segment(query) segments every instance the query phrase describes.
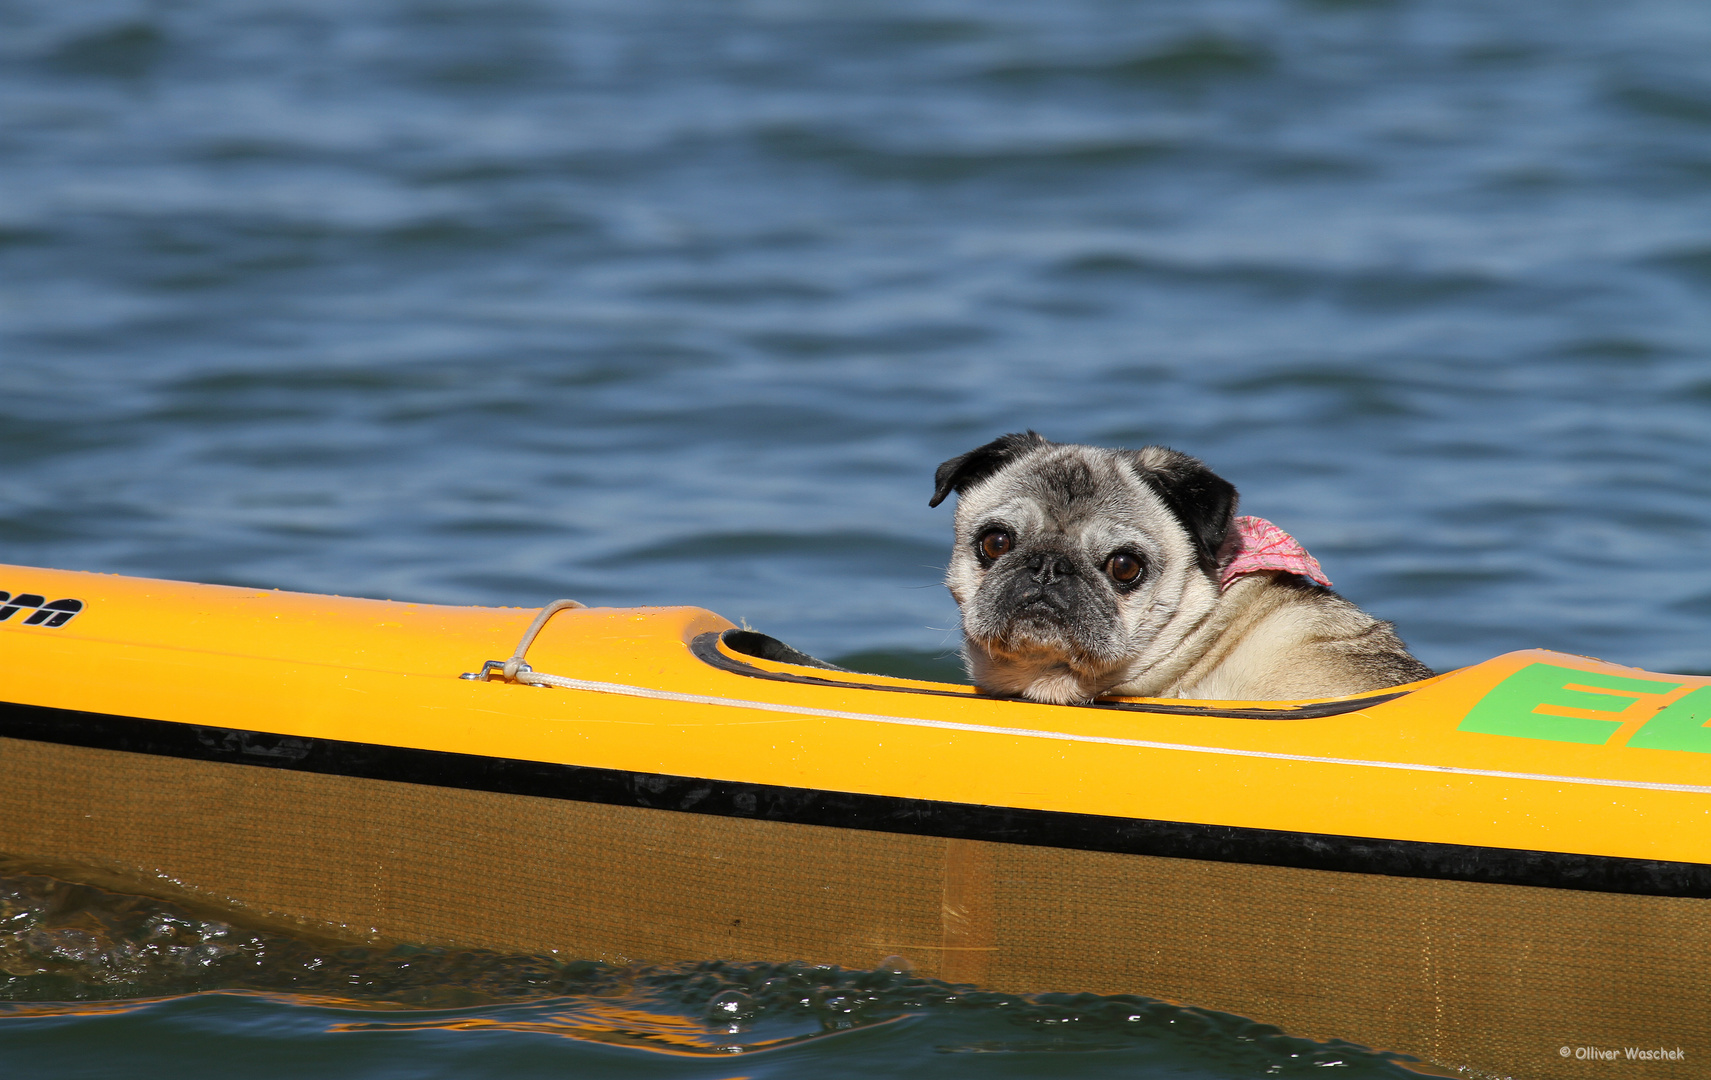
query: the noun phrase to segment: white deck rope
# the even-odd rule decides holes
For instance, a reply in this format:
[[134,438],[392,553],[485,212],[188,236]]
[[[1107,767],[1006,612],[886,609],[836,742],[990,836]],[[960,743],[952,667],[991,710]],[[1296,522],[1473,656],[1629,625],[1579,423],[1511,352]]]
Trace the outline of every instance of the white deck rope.
[[1004,736],[1320,764],[1328,764],[1505,779],[1701,794],[1711,794],[1711,786],[1540,774],[1450,766],[1329,757],[1077,734],[1055,731],[945,721],[799,706],[678,692],[625,684],[576,679],[525,670],[518,672],[514,680],[526,684],[666,701],[777,713],[793,716],[826,718]]

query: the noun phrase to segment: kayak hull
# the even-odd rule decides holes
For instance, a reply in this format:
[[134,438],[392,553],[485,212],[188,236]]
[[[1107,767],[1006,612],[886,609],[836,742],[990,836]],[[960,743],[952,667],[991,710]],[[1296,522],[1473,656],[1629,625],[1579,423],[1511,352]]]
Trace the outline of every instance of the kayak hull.
[[[348,600],[3,567],[0,571],[83,605],[59,627],[0,622],[0,852],[78,878],[339,938],[471,946],[628,962],[715,958],[789,960],[868,967],[900,954],[924,974],[1001,989],[1144,993],[1238,1013],[1302,1034],[1341,1038],[1510,1076],[1560,1075],[1559,1047],[1665,1047],[1706,1054],[1702,1004],[1711,998],[1711,905],[1703,846],[1711,776],[1696,752],[1545,741],[1495,760],[1523,740],[1459,727],[1517,674],[1549,661],[1584,668],[1579,678],[1673,687],[1623,701],[1627,740],[1706,681],[1642,673],[1555,654],[1520,654],[1475,679],[1458,672],[1378,703],[1271,704],[1276,718],[1247,718],[1253,704],[1144,704],[1119,712],[989,701],[960,688],[839,674],[719,652],[729,623],[694,608],[563,613],[547,628],[528,663],[591,683],[673,696],[540,688],[458,677],[508,653],[533,612]],[[1674,1062],[1576,1062],[1576,1068],[1681,1075]],[[1429,753],[1466,733],[1460,772]],[[1334,759],[1326,732],[1361,730]],[[1162,771],[1188,768],[1196,783],[1153,783]],[[1565,720],[1622,714],[1569,708]],[[1368,807],[1376,791],[1401,806]]]
[[251,921],[361,940],[389,939],[628,962],[691,958],[794,959],[862,968],[901,954],[923,974],[1010,991],[1138,992],[1238,1013],[1302,1034],[1342,1038],[1511,1075],[1556,1075],[1544,1052],[1558,1045],[1699,1045],[1711,982],[1701,958],[1711,946],[1711,902],[1072,850],[676,812],[4,739],[4,849],[38,864],[64,862],[82,880],[240,912]]

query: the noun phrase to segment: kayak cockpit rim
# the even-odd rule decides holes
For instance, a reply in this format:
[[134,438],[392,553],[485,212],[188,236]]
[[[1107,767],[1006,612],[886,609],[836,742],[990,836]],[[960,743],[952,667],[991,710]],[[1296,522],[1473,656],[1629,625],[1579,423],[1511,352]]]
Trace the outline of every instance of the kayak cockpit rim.
[[[927,683],[849,671],[824,663],[767,635],[743,628],[698,634],[690,643],[690,651],[697,659],[722,671],[756,679],[836,688],[949,697],[981,697],[1000,702],[969,685]],[[1401,698],[1423,683],[1415,683],[1377,694],[1275,707],[1244,707],[1237,703],[1187,703],[1150,699],[1102,698],[1085,704],[1050,707],[1247,719],[1293,720],[1322,718],[1355,712]],[[750,659],[759,660],[795,670],[778,670],[753,664]]]

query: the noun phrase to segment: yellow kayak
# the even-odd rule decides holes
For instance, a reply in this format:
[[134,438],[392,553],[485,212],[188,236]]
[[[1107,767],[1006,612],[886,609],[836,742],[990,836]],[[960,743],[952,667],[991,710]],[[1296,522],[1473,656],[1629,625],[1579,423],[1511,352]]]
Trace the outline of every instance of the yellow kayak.
[[869,965],[896,953],[927,974],[1005,989],[1151,993],[1505,1075],[1556,1075],[1559,1045],[1677,1044],[1711,1062],[1701,1011],[1711,994],[1710,964],[1682,961],[1711,943],[1711,677],[1657,674],[1543,650],[1518,652],[1380,694],[1303,703],[1117,699],[1062,707],[982,696],[972,688],[836,670],[697,608],[507,609],[410,604],[3,566],[0,582],[0,851],[103,882],[344,936],[549,951],[620,961],[723,957]]

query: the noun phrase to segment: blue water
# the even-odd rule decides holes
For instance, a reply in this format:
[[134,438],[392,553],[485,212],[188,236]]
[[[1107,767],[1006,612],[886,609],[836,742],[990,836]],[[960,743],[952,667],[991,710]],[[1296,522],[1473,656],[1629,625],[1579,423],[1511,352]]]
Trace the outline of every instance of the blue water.
[[[424,601],[532,605],[563,595],[602,604],[699,603],[826,657],[952,674],[957,613],[940,585],[950,513],[925,507],[936,463],[1010,429],[1100,444],[1166,443],[1201,456],[1318,557],[1342,593],[1385,618],[1436,668],[1539,645],[1661,670],[1711,670],[1711,6],[1696,1],[1134,0],[684,3],[504,0],[0,2],[0,561]],[[101,1025],[205,1025],[274,1048],[254,1010],[298,1008],[253,998],[176,999],[121,1014],[7,1022],[68,1060]],[[326,1040],[328,1061],[365,1073],[367,1036]],[[499,1061],[533,1059],[542,1038],[488,1033]],[[938,1038],[901,1023],[862,1035],[924,1052]],[[602,1048],[638,1076],[658,1064],[646,1050]]]

